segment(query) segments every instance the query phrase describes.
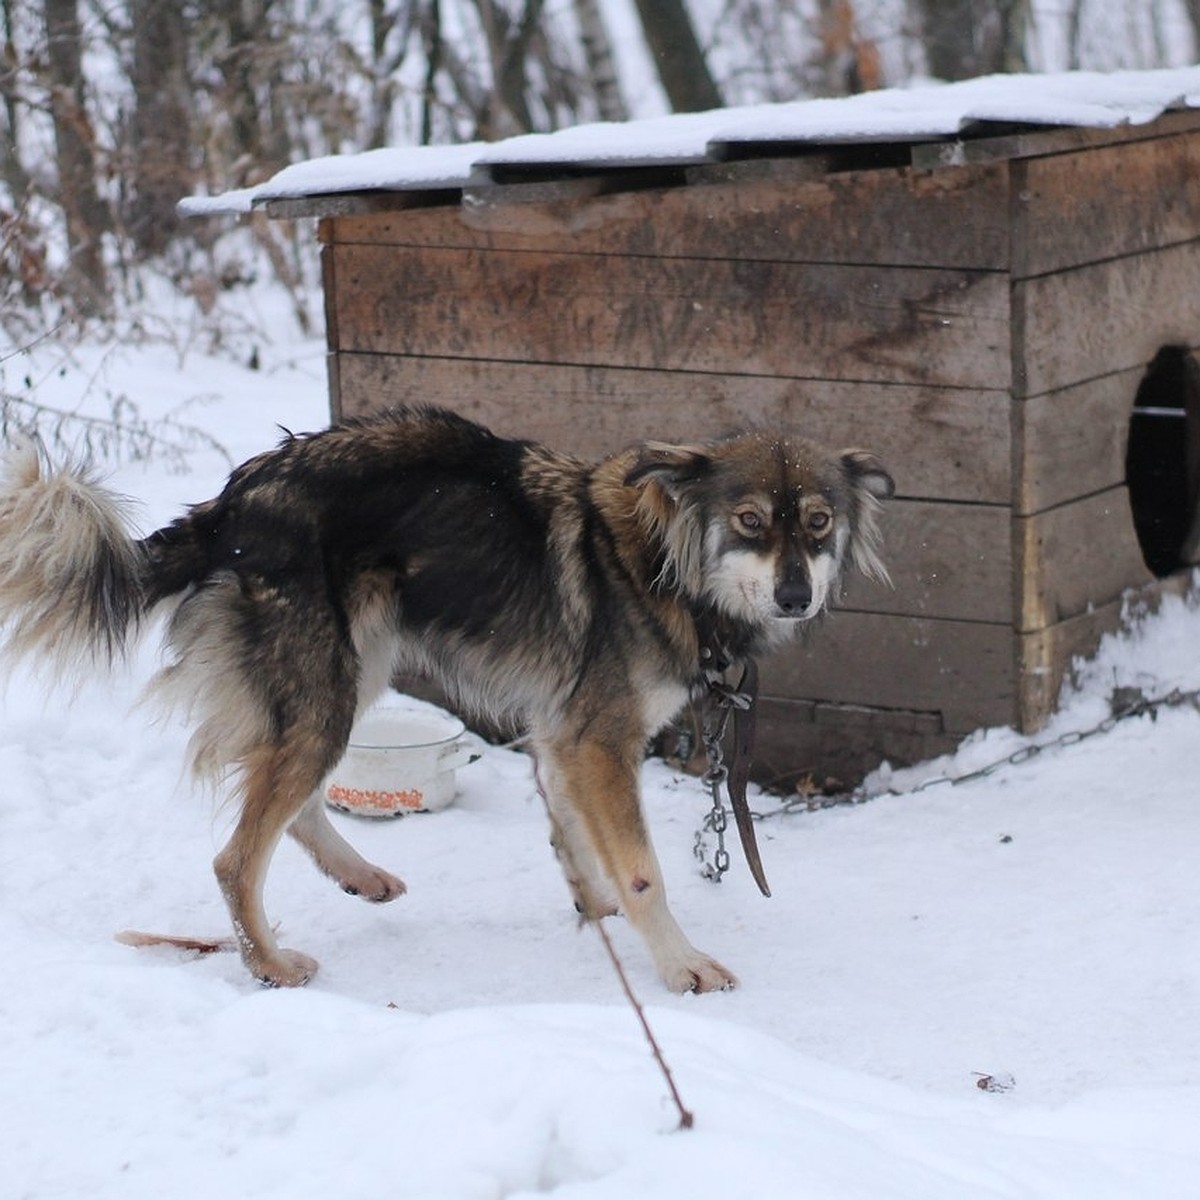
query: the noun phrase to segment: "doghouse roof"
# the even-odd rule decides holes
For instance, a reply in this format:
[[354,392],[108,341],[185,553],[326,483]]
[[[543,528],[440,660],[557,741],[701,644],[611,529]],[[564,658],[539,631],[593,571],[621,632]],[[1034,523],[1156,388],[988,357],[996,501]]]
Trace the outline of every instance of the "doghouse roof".
[[268,205],[287,213],[281,202],[307,199],[306,212],[338,211],[337,198],[363,194],[453,192],[518,180],[566,179],[650,168],[687,168],[757,157],[797,155],[832,146],[905,145],[922,148],[912,159],[919,166],[949,165],[969,159],[969,141],[1015,130],[1112,127],[1150,122],[1169,110],[1200,108],[1200,67],[1163,70],[991,76],[957,83],[888,89],[846,97],[737,107],[618,123],[592,123],[545,134],[522,135],[491,143],[388,148],[350,155],[325,157],[289,166],[261,185],[212,197],[196,196],[180,202],[184,214],[238,213]]

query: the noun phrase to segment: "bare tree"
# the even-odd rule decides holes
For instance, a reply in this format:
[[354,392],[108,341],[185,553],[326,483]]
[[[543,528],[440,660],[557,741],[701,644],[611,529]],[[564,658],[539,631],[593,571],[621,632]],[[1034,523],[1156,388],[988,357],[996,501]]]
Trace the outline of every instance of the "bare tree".
[[820,37],[820,54],[824,77],[824,93],[833,96],[858,93],[882,87],[883,73],[879,52],[873,41],[862,37],[858,31],[854,8],[851,0],[818,0]]
[[1067,65],[1069,69],[1078,69],[1081,62],[1081,40],[1084,0],[1072,0],[1068,13],[1067,30],[1068,60]]
[[233,166],[234,178],[253,166],[259,173],[286,165],[286,161],[273,161],[268,149],[260,100],[261,82],[264,75],[269,79],[276,59],[279,33],[273,21],[273,0],[203,0],[199,6],[211,45],[210,58],[221,82],[215,100],[227,132],[227,152]]
[[493,86],[489,105],[480,122],[480,135],[486,137],[500,137],[533,130],[535,126],[529,102],[527,73],[529,50],[542,17],[543,0],[524,0],[520,11],[512,15],[494,0],[474,0],[486,40],[492,69]]
[[600,117],[609,121],[622,121],[627,119],[629,114],[622,95],[610,38],[597,0],[574,0],[575,13],[580,29],[580,36],[590,84],[594,92]]
[[1025,69],[1026,62],[1024,46],[1030,0],[915,0],[914,9],[921,32],[930,73],[938,79],[959,80],[1002,71],[1011,72]]
[[442,49],[443,45],[440,0],[429,0],[428,10],[419,21],[426,64],[423,78],[419,140],[421,145],[427,145],[432,141],[434,111],[437,99],[436,86],[437,77],[442,64]]
[[0,51],[0,176],[16,204],[27,194],[30,180],[20,157],[20,130],[21,124],[18,79],[18,65],[22,58],[17,44],[12,0],[1,0],[0,5],[0,18],[3,41]]
[[109,214],[99,194],[95,134],[86,106],[82,32],[75,0],[43,0],[47,51],[46,70],[55,138],[59,199],[64,215],[71,263],[70,280],[74,294],[94,309],[105,309],[108,304],[109,294],[100,238],[109,226]]
[[1200,58],[1200,0],[1184,0],[1185,9],[1193,30],[1193,58]]
[[720,107],[723,102],[720,92],[710,72],[685,4],[683,0],[634,0],[647,42],[669,102],[674,112],[699,111]]
[[385,146],[389,138],[393,113],[399,91],[399,73],[409,53],[412,38],[418,24],[419,14],[418,5],[407,0],[367,0],[370,35],[369,59],[365,68],[370,84],[366,129],[362,148],[372,149]]
[[132,50],[129,75],[135,101],[129,129],[129,144],[121,162],[130,193],[124,216],[127,231],[141,255],[161,254],[181,230],[176,210],[177,201],[194,187],[196,181],[192,166],[191,123],[191,93],[188,80],[188,46],[178,4],[170,0],[130,0]]

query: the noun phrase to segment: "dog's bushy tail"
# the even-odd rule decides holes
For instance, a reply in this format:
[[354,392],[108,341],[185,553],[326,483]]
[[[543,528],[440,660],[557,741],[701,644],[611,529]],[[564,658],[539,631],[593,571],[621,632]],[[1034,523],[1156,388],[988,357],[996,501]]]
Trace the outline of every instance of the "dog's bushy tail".
[[91,472],[78,466],[49,469],[36,443],[27,440],[7,453],[0,482],[0,623],[7,652],[18,657],[36,657],[51,664],[59,677],[77,676],[90,666],[111,665],[124,651],[145,610],[147,553],[127,532],[124,500],[99,484]]

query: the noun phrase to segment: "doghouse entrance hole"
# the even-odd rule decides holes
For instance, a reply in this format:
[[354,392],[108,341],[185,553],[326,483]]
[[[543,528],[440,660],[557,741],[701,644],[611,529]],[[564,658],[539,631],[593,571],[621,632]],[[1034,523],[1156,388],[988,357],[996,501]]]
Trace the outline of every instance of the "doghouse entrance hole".
[[1159,578],[1200,560],[1200,366],[1185,347],[1166,346],[1157,353],[1140,382],[1133,405],[1126,456],[1126,478],[1134,526],[1146,565]]

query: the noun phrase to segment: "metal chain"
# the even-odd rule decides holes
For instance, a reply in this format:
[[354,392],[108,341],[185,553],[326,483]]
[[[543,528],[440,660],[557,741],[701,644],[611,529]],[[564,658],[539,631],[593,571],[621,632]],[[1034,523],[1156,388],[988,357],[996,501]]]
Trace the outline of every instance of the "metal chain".
[[[700,864],[700,873],[712,882],[719,883],[729,868],[730,856],[725,844],[725,834],[727,826],[727,814],[714,785],[714,806],[705,817],[702,827],[696,831],[693,849],[694,856]],[[710,861],[708,857],[708,843],[705,834],[715,834],[717,839],[717,848]]]
[[757,819],[799,811],[808,811],[846,804],[862,804],[883,796],[897,796],[917,793],[942,785],[955,786],[990,776],[1002,768],[1027,762],[1045,752],[1075,745],[1110,731],[1119,724],[1132,718],[1148,715],[1154,718],[1160,710],[1190,706],[1200,712],[1200,689],[1184,690],[1176,688],[1160,697],[1149,698],[1139,687],[1117,687],[1110,695],[1110,714],[1090,727],[1067,731],[1044,742],[1031,743],[974,770],[957,775],[943,775],[930,778],[910,788],[885,788],[870,793],[860,788],[846,795],[824,798],[814,803],[810,797],[797,797],[790,799],[773,812],[755,814]]
[[[718,884],[730,867],[730,856],[725,844],[727,813],[722,794],[728,779],[728,769],[724,762],[723,741],[733,708],[746,708],[750,702],[750,698],[719,682],[709,684],[709,701],[706,705],[701,735],[709,764],[701,779],[712,795],[712,806],[700,829],[696,831],[693,848],[694,856],[700,864],[700,873]],[[710,862],[706,833],[716,834],[717,849]]]
[[[1200,689],[1185,690],[1176,688],[1160,697],[1150,698],[1138,687],[1118,687],[1110,696],[1110,715],[1088,728],[1067,731],[1043,742],[1031,743],[976,769],[957,775],[943,775],[930,778],[909,788],[885,788],[871,792],[861,788],[845,793],[826,796],[795,794],[770,811],[755,811],[752,815],[758,820],[837,807],[863,804],[882,797],[910,795],[943,785],[955,786],[990,776],[1004,767],[1020,765],[1046,752],[1075,745],[1109,731],[1126,720],[1147,715],[1154,719],[1160,711],[1188,706],[1200,712]],[[705,819],[703,828],[696,833],[694,852],[706,877],[718,880],[723,872],[707,862],[704,831],[716,831],[715,813],[721,807],[720,830],[724,831],[724,811],[714,787],[714,808]],[[718,855],[724,851],[723,838],[718,837]],[[707,785],[709,777],[707,772],[703,779]],[[710,750],[710,770],[713,759]]]

